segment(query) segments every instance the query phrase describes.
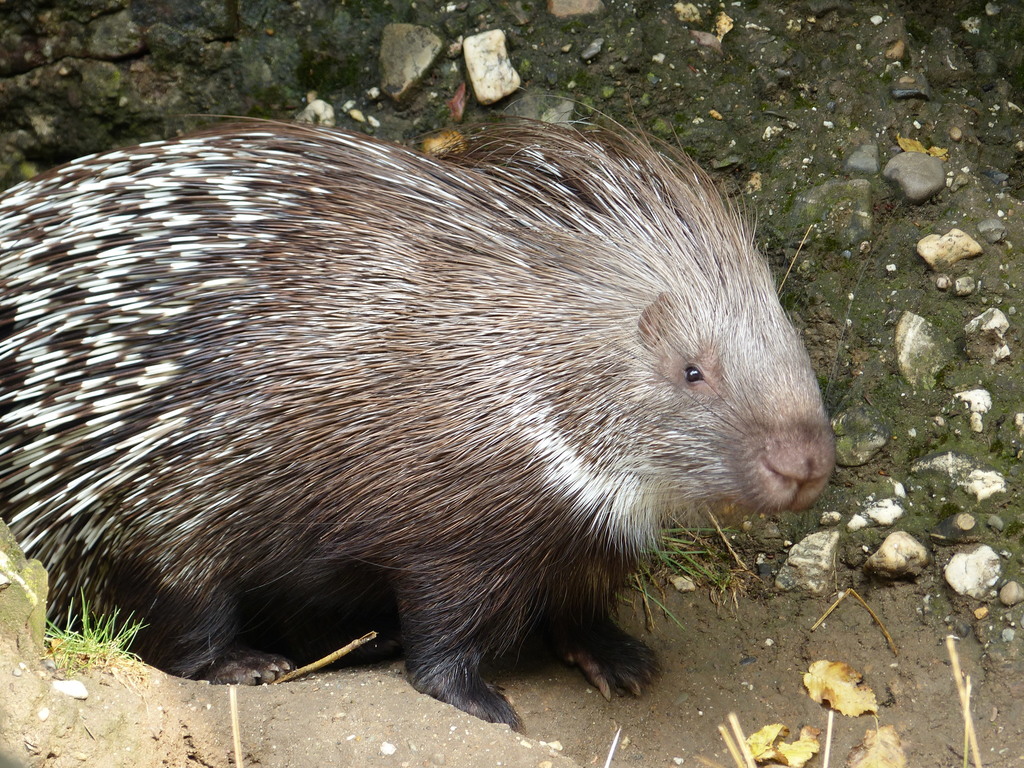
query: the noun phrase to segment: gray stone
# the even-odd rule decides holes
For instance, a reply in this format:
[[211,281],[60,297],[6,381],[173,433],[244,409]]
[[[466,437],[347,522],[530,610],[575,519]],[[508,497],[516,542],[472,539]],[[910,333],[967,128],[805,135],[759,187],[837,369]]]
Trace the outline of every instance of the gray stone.
[[836,463],[842,466],[861,466],[871,460],[891,439],[891,429],[877,410],[867,405],[860,405],[846,409],[835,416],[831,424],[836,436]]
[[813,224],[819,233],[831,235],[836,238],[840,245],[851,247],[871,238],[873,229],[872,201],[870,183],[864,179],[843,180],[834,179],[807,190],[796,199],[793,212],[795,223],[802,229]]
[[913,204],[923,203],[945,188],[945,170],[941,159],[919,152],[904,152],[890,159],[883,170],[883,177],[898,185],[906,200]]
[[978,233],[988,242],[993,244],[1001,242],[1005,238],[1006,232],[1006,228],[1004,224],[1000,219],[994,218],[988,218],[979,222],[977,226]]
[[844,169],[845,173],[872,175],[879,172],[879,149],[876,143],[859,144],[849,155],[844,162]]
[[425,27],[403,23],[393,23],[385,26],[382,34],[379,58],[381,71],[381,90],[395,101],[400,101],[407,97],[422,80],[433,64],[442,50],[442,39]]
[[950,343],[939,334],[932,325],[923,318],[911,312],[904,312],[898,321],[895,331],[895,341],[897,356],[897,363],[901,374],[908,383],[917,388],[931,389],[935,387],[937,374],[952,359],[953,353]]
[[824,594],[831,586],[834,579],[834,566],[839,537],[837,530],[811,534],[793,546],[775,581],[775,585],[779,590],[787,591],[798,589],[814,594]]

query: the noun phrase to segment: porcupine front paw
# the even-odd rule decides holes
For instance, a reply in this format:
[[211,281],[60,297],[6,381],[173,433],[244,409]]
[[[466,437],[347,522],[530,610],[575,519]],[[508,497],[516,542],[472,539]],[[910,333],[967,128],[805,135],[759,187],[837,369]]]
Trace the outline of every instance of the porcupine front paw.
[[270,683],[294,669],[295,665],[285,657],[277,654],[262,652],[237,643],[227,649],[220,657],[206,668],[198,677],[217,684],[231,684],[254,685]]
[[556,653],[567,662],[579,667],[588,681],[597,688],[605,698],[610,700],[613,690],[627,691],[637,696],[653,681],[660,671],[658,662],[654,653],[647,645],[618,628],[609,618],[587,627],[566,628],[553,632],[553,643]]

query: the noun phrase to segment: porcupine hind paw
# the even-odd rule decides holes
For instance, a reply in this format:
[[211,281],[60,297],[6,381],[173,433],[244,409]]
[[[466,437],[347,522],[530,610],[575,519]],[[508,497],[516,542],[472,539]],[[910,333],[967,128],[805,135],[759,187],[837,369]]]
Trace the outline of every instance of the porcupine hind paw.
[[659,674],[659,665],[655,655],[647,645],[618,628],[609,618],[590,627],[576,629],[572,633],[554,637],[555,651],[567,662],[578,666],[586,678],[609,701],[613,690],[627,691],[638,696]]
[[407,658],[407,667],[413,687],[420,692],[451,705],[485,721],[506,724],[516,731],[522,731],[522,722],[512,706],[496,687],[484,681],[475,668],[449,665],[445,667],[428,669],[412,664]]
[[270,683],[295,668],[294,664],[284,656],[259,651],[240,644],[236,644],[231,646],[214,662],[205,669],[198,677],[217,684],[232,684],[255,685]]

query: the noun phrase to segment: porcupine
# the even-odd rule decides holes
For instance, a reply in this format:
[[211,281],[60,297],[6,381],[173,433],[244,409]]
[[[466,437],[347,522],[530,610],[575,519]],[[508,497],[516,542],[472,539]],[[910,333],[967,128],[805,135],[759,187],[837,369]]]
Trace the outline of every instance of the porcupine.
[[17,537],[51,572],[51,614],[64,616],[80,590],[98,613],[116,608],[146,622],[135,648],[145,660],[176,675],[225,682],[265,681],[372,628],[382,632],[363,660],[401,645],[415,688],[487,720],[522,727],[512,706],[478,671],[485,657],[518,647],[527,632],[539,631],[607,697],[614,688],[638,693],[658,671],[653,652],[613,623],[614,595],[669,518],[693,520],[704,509],[768,512],[807,507],[818,495],[832,469],[832,437],[808,356],[776,297],[773,281],[746,225],[695,164],[616,131],[507,121],[467,131],[462,151],[439,159],[355,133],[297,125],[249,123],[85,157],[10,189],[0,200],[0,500]]

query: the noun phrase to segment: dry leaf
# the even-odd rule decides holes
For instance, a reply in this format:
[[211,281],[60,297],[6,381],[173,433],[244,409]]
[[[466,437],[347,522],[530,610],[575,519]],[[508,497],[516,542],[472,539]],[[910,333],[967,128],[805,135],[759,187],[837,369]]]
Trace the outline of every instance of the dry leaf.
[[789,743],[774,743],[779,739],[786,737],[790,731],[782,724],[773,724],[764,727],[747,739],[747,743],[757,763],[770,763],[797,768],[802,768],[820,749],[817,737],[819,733],[817,729],[806,727],[801,730],[799,740]]
[[811,664],[809,672],[804,675],[804,684],[811,698],[820,703],[827,701],[832,708],[845,715],[854,717],[866,713],[874,713],[878,710],[874,693],[870,688],[860,685],[861,675],[848,665],[842,662],[832,662],[820,660]]
[[923,144],[919,141],[901,136],[897,134],[896,140],[901,149],[907,152],[916,152],[933,156],[945,160],[948,155],[948,150],[944,148],[933,147],[925,148]]
[[720,12],[716,18],[715,27],[715,36],[721,41],[724,37],[733,27],[733,19],[723,12]]
[[898,734],[893,726],[884,726],[877,731],[868,730],[862,742],[850,752],[846,764],[847,768],[906,768],[907,760],[902,748]]

